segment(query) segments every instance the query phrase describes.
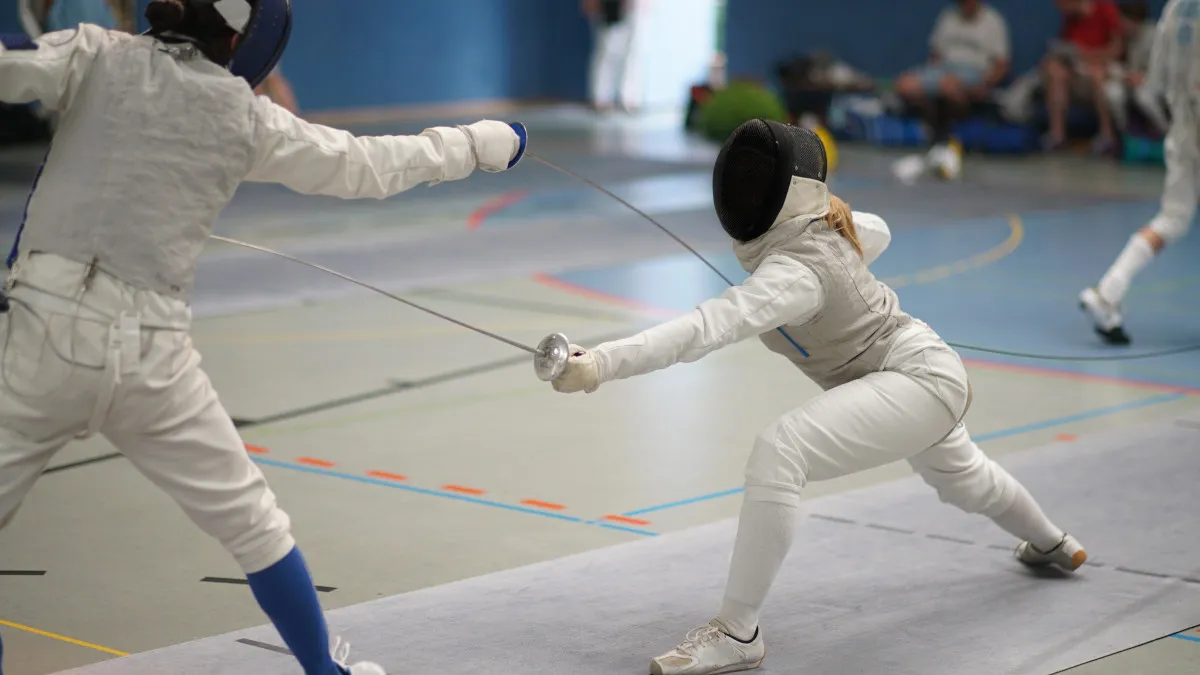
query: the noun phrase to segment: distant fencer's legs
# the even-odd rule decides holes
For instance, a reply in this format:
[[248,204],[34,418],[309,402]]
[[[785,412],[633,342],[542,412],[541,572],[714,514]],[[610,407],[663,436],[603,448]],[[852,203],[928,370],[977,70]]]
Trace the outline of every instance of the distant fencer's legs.
[[1171,103],[1172,121],[1164,145],[1166,173],[1159,212],[1147,225],[1133,235],[1096,287],[1083,290],[1080,297],[1080,304],[1093,321],[1097,332],[1106,343],[1127,345],[1130,341],[1124,330],[1123,301],[1134,279],[1162,250],[1185,236],[1190,230],[1200,196],[1200,130],[1195,101],[1183,99]]

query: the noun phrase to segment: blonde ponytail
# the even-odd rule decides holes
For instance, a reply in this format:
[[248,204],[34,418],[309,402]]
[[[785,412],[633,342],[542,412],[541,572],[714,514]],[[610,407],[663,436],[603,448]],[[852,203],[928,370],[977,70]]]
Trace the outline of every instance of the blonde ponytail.
[[847,240],[859,255],[863,256],[863,250],[856,231],[849,205],[837,196],[830,194],[830,209],[826,217],[827,224]]

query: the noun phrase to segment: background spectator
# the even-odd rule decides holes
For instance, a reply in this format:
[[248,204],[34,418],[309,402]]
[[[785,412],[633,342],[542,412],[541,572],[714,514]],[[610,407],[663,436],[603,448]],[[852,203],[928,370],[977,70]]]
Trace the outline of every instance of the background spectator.
[[1092,103],[1098,118],[1099,132],[1092,145],[1093,152],[1100,154],[1111,152],[1115,145],[1113,121],[1104,87],[1112,72],[1111,68],[1121,53],[1123,31],[1120,14],[1115,4],[1109,0],[1055,0],[1063,16],[1059,42],[1054,43],[1043,63],[1045,95],[1050,130],[1043,142],[1047,150],[1060,148],[1066,141],[1066,118],[1072,98]]
[[1145,0],[1121,2],[1122,24],[1126,44],[1120,70],[1108,83],[1107,91],[1116,126],[1122,133],[1129,131],[1131,122],[1145,121],[1156,136],[1166,135],[1169,123],[1162,99],[1146,82],[1156,30],[1156,22],[1149,18],[1149,7]]
[[637,77],[632,54],[635,43],[635,0],[582,0],[583,11],[593,23],[595,36],[590,75],[590,92],[593,105],[598,112],[611,112],[616,106],[628,112],[634,112],[638,107],[638,88],[640,83]]
[[[931,145],[926,163],[946,178],[957,178],[961,169],[961,147],[950,139],[954,124],[968,114],[972,102],[985,100],[1009,72],[1011,45],[1007,23],[999,11],[979,0],[956,0],[953,6],[946,7],[938,17],[930,38],[929,62],[900,76],[896,84],[897,93],[922,114],[929,126]],[[902,160],[919,174],[922,170],[919,160]]]
[[298,102],[290,83],[282,73],[279,67],[273,70],[256,90],[258,94],[267,96],[275,103],[295,114],[299,113]]

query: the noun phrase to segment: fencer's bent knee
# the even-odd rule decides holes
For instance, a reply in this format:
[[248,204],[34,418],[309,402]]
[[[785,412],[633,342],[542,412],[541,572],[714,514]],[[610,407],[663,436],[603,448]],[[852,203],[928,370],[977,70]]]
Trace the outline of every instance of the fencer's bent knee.
[[1165,205],[1147,227],[1156,234],[1168,245],[1172,244],[1181,239],[1189,232],[1196,209],[1195,203],[1190,202]]
[[[249,574],[261,571],[273,565],[286,556],[296,546],[295,541],[290,532],[290,520],[286,513],[272,503],[270,507],[258,513],[248,522],[235,523],[231,522],[227,524],[228,528],[225,533],[215,535],[221,543],[237,561],[244,573]],[[242,520],[235,516],[231,521]]]
[[794,505],[799,505],[801,491],[807,482],[808,464],[802,448],[790,443],[782,434],[781,426],[777,421],[762,431],[756,439],[745,469],[746,500],[763,501]]
[[954,506],[966,512],[992,517],[1004,512],[1011,506],[1017,494],[1011,487],[1012,479],[1003,468],[980,452],[966,467],[951,471],[941,470],[914,462],[914,468],[926,483],[935,489],[941,501]]

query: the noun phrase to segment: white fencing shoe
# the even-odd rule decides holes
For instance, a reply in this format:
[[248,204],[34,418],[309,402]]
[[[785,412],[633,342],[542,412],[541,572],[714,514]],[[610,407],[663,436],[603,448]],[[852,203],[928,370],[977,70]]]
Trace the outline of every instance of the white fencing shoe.
[[1086,552],[1078,540],[1066,533],[1063,538],[1055,548],[1045,552],[1040,551],[1027,541],[1019,544],[1014,553],[1015,557],[1024,564],[1033,567],[1042,567],[1053,565],[1072,573],[1085,563],[1088,557]]
[[765,647],[760,630],[756,630],[754,637],[750,642],[742,642],[729,635],[719,620],[715,619],[708,624],[689,632],[683,641],[672,650],[652,660],[650,670],[651,675],[717,675],[754,669],[759,667],[765,658]]
[[359,662],[352,665],[347,664],[350,646],[348,642],[343,641],[341,637],[337,637],[332,652],[335,663],[342,671],[348,675],[388,675],[383,667],[377,664],[368,662]]

